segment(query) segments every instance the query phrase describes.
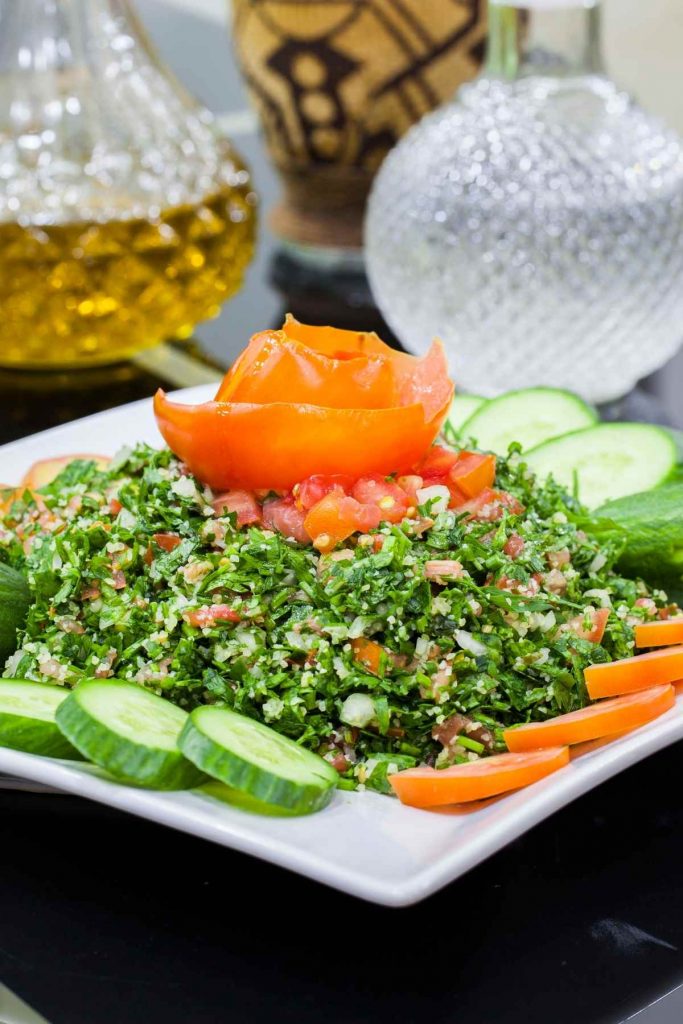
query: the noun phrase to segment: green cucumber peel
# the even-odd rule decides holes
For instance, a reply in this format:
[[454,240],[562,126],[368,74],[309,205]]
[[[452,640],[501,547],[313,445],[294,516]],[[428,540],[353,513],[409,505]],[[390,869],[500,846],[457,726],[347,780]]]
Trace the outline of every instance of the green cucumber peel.
[[205,775],[184,757],[177,745],[177,739],[188,717],[185,711],[136,685],[118,681],[84,680],[59,707],[56,714],[57,725],[67,739],[89,760],[120,781],[143,787],[164,790],[191,789],[206,781]]
[[338,780],[338,773],[328,762],[267,726],[222,707],[204,706],[195,709],[190,715],[179,738],[179,746],[185,756],[204,772],[233,789],[247,794],[255,800],[278,807],[293,813],[306,814],[320,810],[329,803]]
[[4,662],[17,649],[17,632],[24,627],[32,600],[30,589],[24,576],[19,572],[4,563],[0,563],[0,663]]
[[0,746],[22,752],[64,759],[81,760],[81,754],[63,735],[56,724],[55,715],[58,708],[68,697],[69,691],[59,686],[24,680],[0,679]]

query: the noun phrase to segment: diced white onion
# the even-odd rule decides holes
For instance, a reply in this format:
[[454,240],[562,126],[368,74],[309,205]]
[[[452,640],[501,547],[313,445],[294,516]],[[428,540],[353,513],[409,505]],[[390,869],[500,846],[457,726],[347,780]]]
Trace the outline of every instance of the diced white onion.
[[597,573],[601,569],[602,569],[607,562],[607,558],[605,554],[601,552],[597,553],[589,565],[589,572],[593,573]]
[[376,716],[375,708],[372,698],[366,694],[358,693],[352,693],[344,701],[342,705],[340,716],[341,721],[348,725],[360,728],[364,728],[374,720]]
[[461,648],[476,656],[481,656],[487,653],[487,648],[485,644],[478,640],[469,632],[465,630],[460,629],[455,631],[455,640]]
[[447,487],[443,485],[432,485],[427,487],[418,489],[416,494],[418,505],[423,506],[429,504],[431,514],[437,514],[446,511],[450,500],[450,493]]
[[179,496],[189,498],[196,498],[198,495],[196,485],[190,476],[184,476],[174,480],[171,484],[171,491]]
[[415,646],[415,654],[417,658],[421,658],[427,654],[431,647],[431,641],[429,637],[425,635],[421,635],[417,640]]
[[128,530],[133,529],[137,524],[137,517],[126,508],[122,508],[118,515],[118,525],[122,528]]
[[357,616],[353,621],[348,629],[348,638],[355,639],[361,637],[364,633],[367,626],[372,622],[372,618],[367,616]]

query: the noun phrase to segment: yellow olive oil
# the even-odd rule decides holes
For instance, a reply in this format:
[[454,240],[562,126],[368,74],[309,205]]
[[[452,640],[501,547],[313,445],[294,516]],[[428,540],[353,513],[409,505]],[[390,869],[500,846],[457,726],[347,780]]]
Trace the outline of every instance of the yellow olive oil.
[[199,202],[162,209],[158,217],[23,226],[19,223],[0,223],[0,366],[26,368],[75,367],[116,362],[169,338],[188,338],[197,322],[217,315],[223,302],[237,291],[253,251],[255,220],[253,193],[248,186],[226,187]]

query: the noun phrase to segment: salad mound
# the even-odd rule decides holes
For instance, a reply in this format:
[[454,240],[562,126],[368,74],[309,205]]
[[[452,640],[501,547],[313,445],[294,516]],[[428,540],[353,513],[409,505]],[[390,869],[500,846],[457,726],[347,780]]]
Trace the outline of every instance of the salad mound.
[[411,766],[457,764],[505,750],[502,730],[517,723],[541,721],[588,704],[583,673],[587,666],[633,655],[635,625],[669,616],[667,596],[615,571],[624,540],[608,521],[593,519],[566,491],[552,482],[539,486],[517,453],[498,462],[494,484],[477,499],[450,509],[442,495],[416,491],[416,504],[395,522],[376,522],[323,550],[289,536],[287,517],[267,515],[276,500],[294,510],[297,495],[261,495],[249,514],[196,480],[173,453],[140,446],[117,456],[105,469],[89,460],[74,460],[42,491],[16,494],[0,522],[0,560],[26,573],[33,598],[18,650],[7,661],[3,675],[73,686],[85,678],[131,680],[185,708],[218,703],[263,722],[326,758],[339,771],[343,785],[390,791],[386,775]]

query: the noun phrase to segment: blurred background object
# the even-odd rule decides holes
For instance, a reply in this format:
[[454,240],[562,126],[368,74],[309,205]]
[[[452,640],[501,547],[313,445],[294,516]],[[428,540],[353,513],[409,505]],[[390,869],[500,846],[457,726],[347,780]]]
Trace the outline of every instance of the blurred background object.
[[[258,111],[270,155],[282,178],[285,193],[270,215],[275,233],[294,245],[348,251],[361,247],[363,211],[371,179],[388,151],[415,120],[453,94],[458,85],[474,76],[481,63],[485,33],[485,0],[280,0],[232,0],[234,43],[249,94]],[[338,252],[333,263],[345,262]]]
[[[242,76],[230,46],[230,4],[224,0],[136,0],[136,9],[162,60],[204,106],[211,110],[221,131],[234,141],[252,172],[264,216],[259,218],[258,241],[241,289],[222,308],[219,318],[199,322],[191,339],[162,344],[114,367],[46,374],[8,370],[0,373],[0,441],[6,441],[73,418],[151,395],[159,385],[168,389],[219,378],[257,327],[279,326],[288,308],[306,322],[333,322],[351,328],[375,327],[388,341],[391,334],[373,305],[366,280],[359,271],[322,268],[319,262],[300,263],[269,227],[267,215],[281,196],[281,180],[271,162],[256,113],[249,102]],[[678,0],[649,0],[645,14],[641,0],[605,0],[606,57],[618,80],[638,90],[648,106],[670,118],[683,130],[683,107],[680,103],[680,48],[683,44],[683,4]],[[683,352],[621,402],[611,405],[608,415],[683,424],[680,395],[683,384]]]
[[224,300],[237,290],[252,253],[255,199],[249,174],[226,140],[215,133],[210,113],[194,103],[154,53],[127,0],[0,0],[0,366],[42,369],[87,366],[117,361],[169,338],[187,338],[198,321],[217,315]]
[[626,395],[641,378],[662,366],[679,348],[683,334],[683,148],[678,136],[637,106],[605,76],[601,57],[600,0],[490,0],[487,60],[483,76],[460,90],[456,100],[420,121],[389,154],[375,180],[366,221],[366,265],[374,297],[390,326],[409,351],[424,351],[433,335],[443,337],[454,378],[466,389],[488,396],[528,385],[549,384],[574,390],[590,401],[604,403]]

